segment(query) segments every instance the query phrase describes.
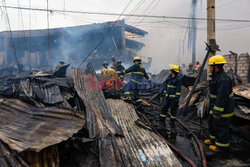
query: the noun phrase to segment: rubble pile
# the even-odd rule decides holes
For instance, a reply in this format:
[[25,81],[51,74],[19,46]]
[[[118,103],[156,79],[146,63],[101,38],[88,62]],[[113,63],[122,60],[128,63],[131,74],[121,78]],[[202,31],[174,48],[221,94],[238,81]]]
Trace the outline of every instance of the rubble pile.
[[[140,158],[140,154],[145,154],[148,166],[181,166],[181,164],[165,142],[158,136],[152,132],[143,129],[134,123],[138,118],[136,111],[133,105],[126,103],[121,100],[110,99],[106,100],[102,90],[98,86],[97,77],[91,64],[88,65],[86,70],[72,68],[72,78],[68,77],[59,77],[50,72],[40,72],[34,73],[24,78],[20,78],[17,73],[11,75],[3,73],[0,77],[3,78],[6,76],[16,79],[13,86],[13,80],[7,84],[8,88],[1,92],[0,101],[1,118],[0,123],[0,139],[1,143],[0,156],[0,160],[1,166],[18,166],[22,167],[34,166],[38,167],[47,166],[132,166],[145,166],[144,162]],[[2,82],[0,86],[5,86]]]
[[234,87],[233,91],[235,95],[236,107],[237,110],[236,115],[245,119],[250,120],[250,85],[241,85]]
[[[196,141],[192,139],[192,135],[197,135],[201,141],[208,136],[208,126],[207,117],[209,112],[208,107],[209,92],[208,87],[208,81],[200,82],[192,95],[191,90],[195,78],[184,75],[182,79],[183,84],[178,113],[177,117],[180,124],[173,128],[167,124],[164,129],[160,124],[160,110],[162,102],[162,85],[168,75],[168,71],[164,70],[157,75],[152,75],[152,84],[144,85],[146,89],[140,92],[142,103],[135,106],[135,102],[127,103],[121,100],[122,90],[112,89],[102,89],[99,80],[104,78],[97,76],[92,65],[88,64],[85,70],[72,68],[72,77],[65,75],[65,71],[68,66],[63,67],[63,71],[51,72],[40,71],[29,74],[25,73],[20,77],[15,68],[3,68],[0,75],[0,112],[0,162],[2,167],[17,166],[23,167],[34,166],[38,167],[49,166],[130,166],[188,166],[187,162],[183,160],[183,154],[192,160],[197,165],[202,166],[201,154]],[[249,112],[250,88],[248,84],[234,86],[234,93],[236,104],[235,116],[233,120],[233,125],[230,129],[232,133],[232,151],[239,154],[245,152],[249,142]],[[223,158],[217,156],[212,162],[208,159],[209,164],[220,165],[227,165]],[[191,133],[181,126],[181,121],[192,130]],[[230,159],[237,161],[238,165],[242,165],[232,153]],[[146,157],[147,165],[141,158],[142,153]],[[191,96],[190,104],[186,105],[187,98]]]

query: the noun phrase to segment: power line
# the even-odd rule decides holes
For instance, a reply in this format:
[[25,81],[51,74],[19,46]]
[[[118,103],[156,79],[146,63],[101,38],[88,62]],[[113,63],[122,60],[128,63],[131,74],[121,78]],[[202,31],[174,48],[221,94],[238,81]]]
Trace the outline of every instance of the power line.
[[[6,17],[6,21],[8,25],[10,33],[11,39],[11,43],[13,48],[14,56],[16,63],[19,75],[20,78],[21,76],[21,70],[20,65],[18,61],[18,59],[16,53],[16,49],[12,33],[10,22],[7,9],[5,8]],[[6,4],[5,0],[3,1],[4,5],[5,7],[6,5]]]
[[[95,12],[83,11],[65,10],[54,9],[36,8],[23,7],[11,6],[6,6],[7,7],[5,8],[15,9],[30,10],[41,11],[48,12],[46,11],[54,12],[58,12],[73,13],[84,14],[95,15],[99,15],[116,16],[121,16],[138,17],[156,18],[159,19],[169,19],[186,20],[198,20],[202,21],[213,20],[227,22],[250,22],[250,20],[242,19],[210,19],[199,17],[194,18],[190,17],[186,17],[170,16],[149,15],[131,14],[121,13],[123,14],[107,12]],[[5,6],[0,6],[1,7],[5,7]]]
[[[100,46],[107,37],[109,37],[111,31],[113,26],[115,25],[122,15],[133,0],[130,0],[129,2],[121,13],[117,19],[111,26],[109,30],[104,36],[99,43],[98,43],[94,49],[92,49],[92,50],[88,55],[88,56],[84,58],[80,64],[79,63],[78,68],[86,61],[88,57],[90,57],[95,50]],[[124,20],[123,23],[124,25]]]
[[126,18],[125,20],[128,20],[133,14],[134,13],[140,8],[145,1],[146,0],[143,0],[139,1],[135,7],[129,14]]
[[[151,15],[150,14],[158,4],[159,4],[160,0],[158,0],[149,12],[148,12],[147,16]],[[146,17],[144,17],[135,25],[137,26],[144,21]],[[150,6],[151,6],[154,4],[152,3],[150,5],[145,11],[147,11],[148,8],[149,10]],[[151,1],[153,2],[155,1]]]
[[239,0],[233,0],[231,1],[226,3],[220,6],[216,7],[217,8],[221,8],[232,4],[236,2],[237,1]]

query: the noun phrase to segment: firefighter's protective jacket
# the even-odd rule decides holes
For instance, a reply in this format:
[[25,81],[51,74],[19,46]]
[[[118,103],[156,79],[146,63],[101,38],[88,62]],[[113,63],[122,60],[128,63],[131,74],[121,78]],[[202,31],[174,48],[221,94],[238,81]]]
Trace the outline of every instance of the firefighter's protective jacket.
[[231,80],[224,70],[221,70],[213,74],[212,75],[212,79],[209,83],[210,95],[210,114],[223,117],[223,118],[232,117],[234,113],[234,109],[235,105],[234,100],[232,88],[232,82]]
[[124,78],[124,72],[125,68],[121,65],[116,65],[116,68],[115,69],[118,74],[119,78]]
[[148,80],[149,78],[145,70],[145,69],[141,63],[137,63],[139,64],[135,64],[124,71],[126,72],[124,73],[132,73],[132,77],[131,81],[135,82],[136,83],[141,83],[143,78],[146,78]]
[[108,68],[102,67],[101,71],[101,75],[106,75],[108,71]]
[[170,76],[168,77],[164,83],[164,88],[165,86],[164,92],[165,96],[170,99],[174,99],[178,100],[181,94],[181,79],[180,75],[178,75],[173,78]]

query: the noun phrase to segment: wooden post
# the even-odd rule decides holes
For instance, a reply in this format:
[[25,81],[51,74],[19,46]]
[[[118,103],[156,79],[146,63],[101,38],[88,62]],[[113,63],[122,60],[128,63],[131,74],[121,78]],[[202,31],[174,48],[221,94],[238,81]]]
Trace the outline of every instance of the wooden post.
[[[215,0],[207,0],[207,41],[208,45],[212,48],[216,48],[215,31]],[[209,77],[209,67],[207,67],[207,77]],[[214,54],[210,53],[209,58]],[[216,51],[216,50],[217,49],[213,50]]]

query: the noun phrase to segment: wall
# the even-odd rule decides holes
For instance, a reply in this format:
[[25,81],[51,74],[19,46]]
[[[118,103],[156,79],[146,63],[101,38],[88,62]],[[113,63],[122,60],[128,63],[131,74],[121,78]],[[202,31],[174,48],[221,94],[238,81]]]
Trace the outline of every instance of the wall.
[[248,83],[250,79],[249,77],[250,65],[250,57],[248,53],[243,53],[238,56],[238,63],[237,60],[237,55],[229,54],[231,55],[224,55],[228,63],[224,67],[226,72],[232,68],[235,72],[235,66],[237,62],[237,72],[238,76],[240,76],[243,82],[244,83]]
[[238,59],[238,70],[237,74],[243,79],[243,83],[246,83],[250,80],[248,80],[250,64],[250,58],[248,54],[241,54]]

